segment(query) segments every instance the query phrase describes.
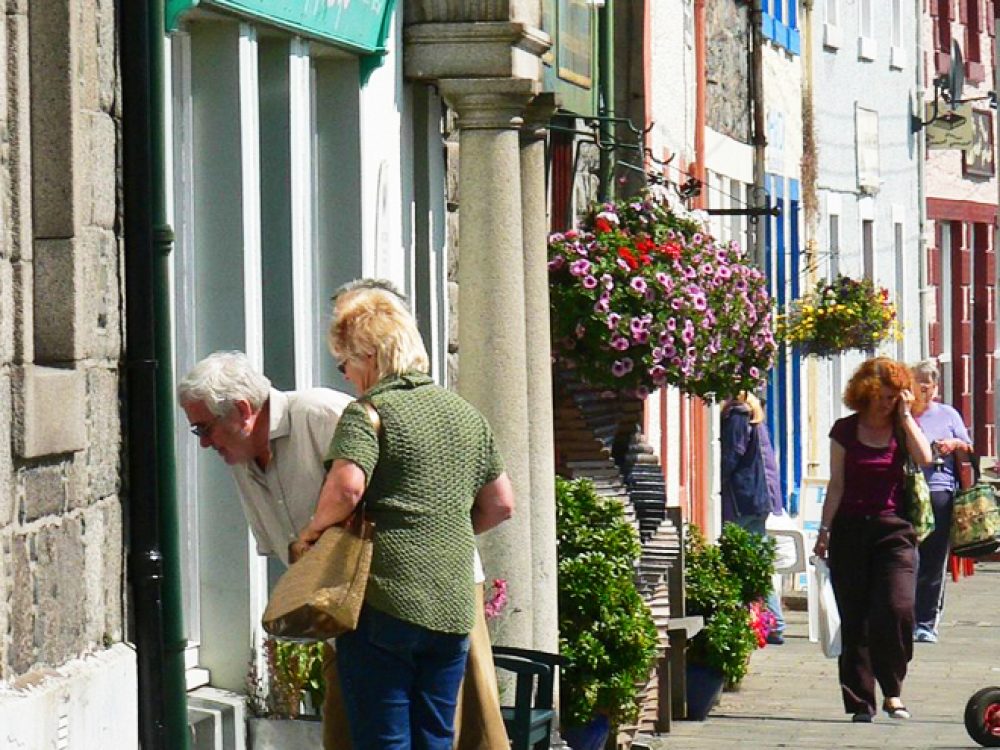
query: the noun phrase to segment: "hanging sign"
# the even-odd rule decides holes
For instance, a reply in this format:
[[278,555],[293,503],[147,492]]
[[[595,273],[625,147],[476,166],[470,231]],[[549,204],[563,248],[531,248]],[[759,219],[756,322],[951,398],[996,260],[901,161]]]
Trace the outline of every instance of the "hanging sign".
[[[938,104],[937,118],[925,128],[927,147],[931,149],[967,149],[973,145],[973,132],[972,109],[970,104],[962,104],[953,110]],[[927,120],[931,119],[935,114],[933,104],[927,103]]]
[[991,112],[987,111],[976,110],[972,112],[973,136],[971,145],[963,151],[963,175],[984,178],[993,177],[994,170],[993,122]]
[[176,30],[184,14],[195,7],[220,10],[241,17],[260,21],[309,38],[332,43],[362,54],[384,52],[384,44],[395,0],[166,0],[166,27],[168,31]]

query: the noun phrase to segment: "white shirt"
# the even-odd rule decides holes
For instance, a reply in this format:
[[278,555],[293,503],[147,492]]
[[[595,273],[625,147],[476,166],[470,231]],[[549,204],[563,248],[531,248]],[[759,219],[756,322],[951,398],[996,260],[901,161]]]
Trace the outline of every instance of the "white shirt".
[[256,540],[259,553],[273,555],[288,565],[288,546],[308,523],[314,512],[326,474],[323,460],[343,409],[354,399],[350,396],[327,388],[315,388],[301,391],[283,392],[271,388],[269,403],[269,436],[271,457],[266,470],[261,470],[254,460],[230,467],[240,495],[246,517]]

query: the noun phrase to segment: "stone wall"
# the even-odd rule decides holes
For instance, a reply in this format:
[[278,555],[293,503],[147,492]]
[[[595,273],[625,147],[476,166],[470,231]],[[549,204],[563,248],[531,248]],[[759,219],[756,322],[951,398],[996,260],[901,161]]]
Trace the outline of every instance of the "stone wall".
[[122,350],[122,264],[119,147],[121,120],[114,0],[56,0],[44,3],[8,0],[0,30],[0,47],[6,51],[6,66],[0,66],[0,353],[0,682],[15,688],[51,671],[87,652],[98,651],[123,640],[123,542],[120,457],[119,366]]
[[706,11],[707,125],[718,132],[745,143],[750,143],[750,113],[749,72],[748,58],[750,41],[747,6],[730,0],[708,0]]

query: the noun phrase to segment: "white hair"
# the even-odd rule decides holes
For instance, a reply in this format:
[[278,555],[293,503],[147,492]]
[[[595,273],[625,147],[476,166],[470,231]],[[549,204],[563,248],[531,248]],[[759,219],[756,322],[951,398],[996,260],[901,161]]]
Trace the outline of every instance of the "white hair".
[[268,378],[254,369],[246,355],[239,351],[218,351],[204,358],[191,369],[177,386],[177,398],[181,405],[202,402],[213,415],[222,416],[232,412],[236,401],[246,400],[256,412],[269,398],[271,383]]
[[926,359],[917,363],[910,368],[913,375],[916,380],[920,381],[924,379],[929,379],[936,385],[939,380],[939,375],[937,362],[933,359]]

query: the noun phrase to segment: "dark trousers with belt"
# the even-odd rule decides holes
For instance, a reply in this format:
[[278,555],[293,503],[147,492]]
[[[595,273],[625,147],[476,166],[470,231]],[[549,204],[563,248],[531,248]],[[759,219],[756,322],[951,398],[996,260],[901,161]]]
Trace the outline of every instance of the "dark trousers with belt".
[[835,519],[831,533],[829,556],[831,579],[841,618],[842,653],[839,659],[839,674],[845,711],[849,713],[867,712],[875,714],[875,684],[877,680],[885,697],[898,697],[912,656],[913,616],[916,562],[915,557],[915,534],[909,521],[894,515],[854,518],[843,517]]

